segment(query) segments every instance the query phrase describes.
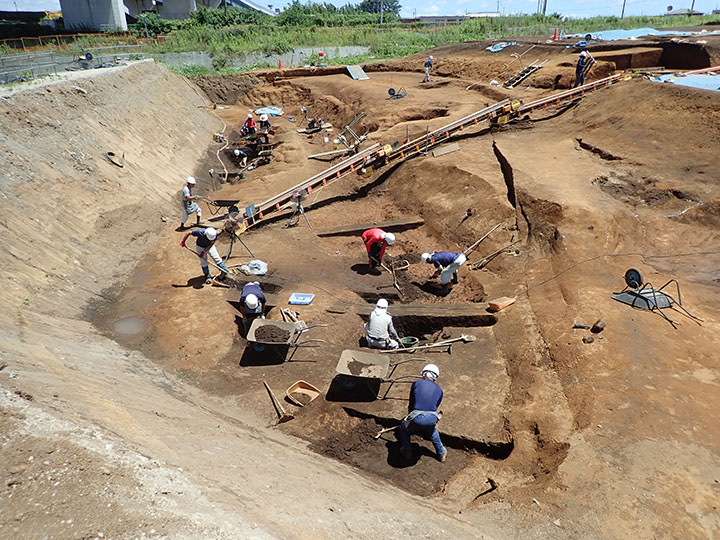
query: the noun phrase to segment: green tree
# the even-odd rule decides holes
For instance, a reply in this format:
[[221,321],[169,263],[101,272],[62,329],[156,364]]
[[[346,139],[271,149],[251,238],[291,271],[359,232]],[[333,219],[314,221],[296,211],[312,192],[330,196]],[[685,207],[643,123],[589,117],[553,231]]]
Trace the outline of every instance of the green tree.
[[401,8],[399,0],[364,0],[357,6],[360,11],[371,13],[380,13],[382,4],[382,9],[383,13],[398,16]]

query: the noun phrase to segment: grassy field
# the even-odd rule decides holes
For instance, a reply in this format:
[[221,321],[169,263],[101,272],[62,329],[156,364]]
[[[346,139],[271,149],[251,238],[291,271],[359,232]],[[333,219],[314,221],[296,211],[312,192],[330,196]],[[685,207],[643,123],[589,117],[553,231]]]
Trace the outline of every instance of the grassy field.
[[[204,51],[212,54],[215,66],[219,68],[231,64],[228,60],[238,53],[261,51],[267,54],[277,54],[301,47],[326,47],[357,45],[370,47],[371,55],[357,60],[364,61],[371,57],[382,58],[401,57],[441,45],[488,39],[497,40],[523,36],[552,36],[555,28],[568,34],[583,34],[603,30],[649,27],[658,28],[684,28],[715,23],[720,30],[720,16],[628,17],[621,19],[614,17],[598,17],[586,19],[564,19],[558,16],[527,15],[465,20],[459,24],[438,27],[394,22],[382,24],[365,24],[368,14],[337,17],[318,25],[295,26],[289,18],[258,16],[257,12],[246,14],[247,10],[237,10],[235,20],[244,20],[242,24],[215,25],[210,21],[204,21],[203,16],[220,16],[222,10],[204,10],[192,20],[176,21],[151,20],[150,34],[168,31],[162,39],[150,39],[141,51],[146,53]],[[72,46],[73,51],[117,44],[128,38],[87,35],[77,40]],[[187,73],[208,71],[198,67],[189,66],[178,71]],[[352,21],[350,26],[330,26],[337,21]],[[15,52],[0,44],[0,55]],[[135,33],[144,36],[144,29]]]
[[171,33],[157,48],[158,52],[207,51],[214,53],[220,53],[261,50],[269,54],[286,52],[294,47],[360,45],[369,46],[373,54],[384,57],[399,57],[441,45],[487,39],[504,39],[519,36],[552,35],[555,27],[569,34],[615,29],[685,27],[713,23],[720,24],[720,16],[686,17],[629,17],[622,19],[614,17],[601,17],[579,20],[569,20],[533,15],[468,20],[459,24],[435,28],[421,25],[394,24],[341,27],[292,27],[261,24],[255,25],[241,25],[222,28],[196,27],[179,29]]

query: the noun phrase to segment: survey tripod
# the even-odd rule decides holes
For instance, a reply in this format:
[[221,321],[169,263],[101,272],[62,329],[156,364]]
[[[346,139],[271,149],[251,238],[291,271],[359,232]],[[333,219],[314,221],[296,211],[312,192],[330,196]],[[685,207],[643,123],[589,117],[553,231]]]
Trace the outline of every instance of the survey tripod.
[[[297,191],[291,196],[290,207],[294,210],[284,227],[286,229],[293,225],[293,221],[298,214],[302,215],[307,223],[310,229],[312,230],[312,226],[305,212],[302,202],[308,194],[301,191]],[[298,219],[299,222],[299,216]]]

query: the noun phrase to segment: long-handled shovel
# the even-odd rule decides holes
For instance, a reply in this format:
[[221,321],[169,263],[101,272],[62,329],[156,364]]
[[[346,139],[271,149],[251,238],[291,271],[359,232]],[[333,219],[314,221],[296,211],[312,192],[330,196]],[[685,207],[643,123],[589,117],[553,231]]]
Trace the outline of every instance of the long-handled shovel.
[[[213,266],[222,272],[226,274],[230,272],[229,271],[223,269],[219,266],[213,261],[206,257],[206,261]],[[194,250],[186,245],[183,245],[184,248],[187,249],[197,256],[197,257],[202,259],[204,257],[202,257]]]
[[380,353],[386,353],[413,352],[417,350],[428,349],[442,347],[449,347],[453,343],[461,341],[467,343],[476,341],[476,336],[472,335],[463,335],[459,337],[441,341],[431,344],[418,346],[414,346],[410,349],[401,349],[385,350],[381,350]]
[[483,241],[493,232],[499,227],[500,227],[501,223],[499,223],[489,231],[481,238],[465,250],[463,253],[466,256],[471,252]]
[[278,418],[278,424],[286,422],[293,419],[295,417],[291,414],[287,413],[281,403],[279,402],[267,383],[266,381],[262,381],[270,397],[277,414]]

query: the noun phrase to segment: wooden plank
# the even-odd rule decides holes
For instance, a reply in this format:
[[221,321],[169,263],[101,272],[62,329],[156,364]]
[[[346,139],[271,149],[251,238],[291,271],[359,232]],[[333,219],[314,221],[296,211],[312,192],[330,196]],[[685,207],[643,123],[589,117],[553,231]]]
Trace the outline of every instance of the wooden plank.
[[310,134],[320,132],[320,131],[332,128],[332,124],[326,123],[322,123],[321,127],[296,129],[297,132],[301,134]]
[[315,231],[317,236],[335,236],[355,234],[373,228],[380,228],[384,230],[397,230],[417,227],[424,224],[423,218],[415,217],[377,223],[369,223],[348,225],[324,229],[319,229]]
[[[481,304],[391,304],[388,311],[391,315],[399,317],[409,316],[428,317],[487,317],[489,325],[495,322],[495,316],[487,312],[487,304]],[[326,310],[332,313],[345,313],[349,312],[366,316],[370,314],[375,307],[375,304],[361,303],[348,303],[339,303],[331,306]]]
[[459,144],[455,143],[449,143],[451,144],[444,145],[437,148],[432,151],[433,157],[438,157],[450,153],[460,150]]
[[353,150],[349,148],[345,148],[343,149],[335,150],[316,154],[310,155],[309,154],[308,159],[316,159],[332,157],[338,157],[348,153],[352,152]]
[[489,307],[490,311],[495,312],[499,311],[515,303],[517,297],[501,297],[496,299],[489,302]]

